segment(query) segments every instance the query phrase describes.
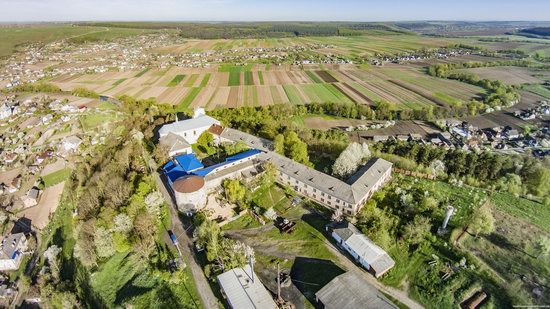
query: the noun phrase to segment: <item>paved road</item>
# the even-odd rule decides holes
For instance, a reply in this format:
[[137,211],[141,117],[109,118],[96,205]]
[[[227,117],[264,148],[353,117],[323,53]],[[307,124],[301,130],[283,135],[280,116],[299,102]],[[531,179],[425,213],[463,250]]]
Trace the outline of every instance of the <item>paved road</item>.
[[[200,266],[196,257],[194,247],[189,234],[192,227],[191,225],[186,226],[181,219],[171,196],[167,190],[159,174],[154,170],[152,170],[152,174],[154,175],[157,185],[163,196],[166,202],[169,206],[172,222],[171,230],[177,237],[182,254],[189,263],[186,267],[190,267],[200,299],[205,309],[215,309],[219,308],[218,301],[213,292]],[[154,163],[150,163],[150,167],[155,167]]]

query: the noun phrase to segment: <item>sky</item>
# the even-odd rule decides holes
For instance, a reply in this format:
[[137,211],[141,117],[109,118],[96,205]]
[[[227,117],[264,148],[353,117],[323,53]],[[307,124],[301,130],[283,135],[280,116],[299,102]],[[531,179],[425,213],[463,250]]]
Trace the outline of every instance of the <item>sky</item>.
[[550,0],[403,0],[259,0],[254,1],[250,0],[0,0],[0,22],[51,21],[226,21],[394,21],[417,20],[462,20],[481,21],[506,20],[537,21],[550,20]]

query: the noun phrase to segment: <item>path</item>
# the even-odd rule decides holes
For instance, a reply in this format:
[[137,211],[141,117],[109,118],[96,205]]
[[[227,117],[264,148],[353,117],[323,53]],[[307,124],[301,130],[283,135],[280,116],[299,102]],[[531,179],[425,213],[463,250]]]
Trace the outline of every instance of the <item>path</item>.
[[183,255],[189,264],[186,266],[190,267],[191,272],[196,285],[196,288],[204,308],[211,309],[215,309],[219,308],[217,299],[212,291],[207,279],[204,274],[196,256],[193,243],[188,235],[191,225],[186,227],[180,218],[178,212],[171,196],[167,190],[160,176],[156,171],[156,165],[150,161],[149,166],[154,168],[151,172],[154,176],[158,187],[162,194],[166,202],[169,206],[172,224],[171,229],[177,238]]

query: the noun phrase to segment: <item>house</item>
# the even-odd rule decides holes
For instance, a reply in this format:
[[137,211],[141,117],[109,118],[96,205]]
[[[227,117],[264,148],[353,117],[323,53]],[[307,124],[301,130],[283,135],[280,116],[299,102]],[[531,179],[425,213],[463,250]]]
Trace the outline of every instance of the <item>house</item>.
[[332,280],[315,294],[317,302],[326,309],[354,309],[358,308],[371,309],[397,309],[398,307],[394,304],[356,272],[350,271],[336,277]]
[[50,151],[45,151],[43,152],[37,156],[35,161],[36,165],[39,165],[43,163],[44,161],[45,160],[51,157],[52,157],[53,153]]
[[31,207],[37,205],[39,200],[41,191],[38,188],[34,187],[28,191],[26,195],[22,196],[21,199],[25,207]]
[[217,279],[224,295],[232,309],[277,309],[278,307],[271,296],[271,295],[261,282],[253,270],[252,267],[247,265],[247,266],[230,270],[218,276]]
[[82,140],[76,136],[68,136],[70,137],[66,137],[62,142],[61,146],[63,151],[66,152],[71,152],[77,150],[80,145],[82,142]]
[[19,175],[12,179],[12,180],[7,187],[7,191],[10,193],[14,193],[18,191],[20,189],[22,181],[22,177],[20,173]]
[[17,233],[13,234],[9,234],[5,236],[0,244],[0,271],[14,270],[18,269],[21,262],[22,254],[27,248],[27,239],[24,233]]
[[4,162],[8,164],[10,164],[14,162],[18,157],[18,154],[14,152],[9,152],[4,154]]
[[159,144],[167,148],[168,153],[169,157],[172,157],[181,154],[191,154],[193,151],[192,146],[182,137],[174,133],[170,132],[159,140]]
[[363,234],[352,224],[346,221],[343,221],[338,223],[329,225],[326,227],[338,244],[355,258],[357,262],[365,268],[377,278],[381,276],[393,267],[395,263],[391,257],[381,248],[371,241],[367,236]]
[[510,130],[506,130],[505,134],[508,139],[515,139],[519,137],[519,133],[518,130],[514,129],[508,129]]
[[195,144],[200,135],[204,132],[210,129],[212,125],[216,125],[221,126],[221,123],[217,120],[209,116],[205,115],[204,110],[201,108],[196,110],[193,118],[185,120],[179,121],[162,126],[159,131],[159,141],[166,137],[171,133],[181,137],[190,145]]
[[4,119],[9,118],[12,114],[12,108],[8,105],[5,103],[1,106],[0,107],[0,119]]

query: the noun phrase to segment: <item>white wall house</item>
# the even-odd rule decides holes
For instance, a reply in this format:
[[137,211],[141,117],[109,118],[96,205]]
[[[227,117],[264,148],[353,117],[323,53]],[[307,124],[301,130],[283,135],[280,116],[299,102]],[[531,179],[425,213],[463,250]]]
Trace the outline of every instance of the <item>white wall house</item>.
[[360,232],[356,227],[346,221],[326,228],[332,231],[331,235],[339,245],[342,248],[354,257],[355,261],[360,264],[377,278],[381,276],[393,267],[395,263],[391,257],[381,248],[374,243],[365,235]]
[[200,135],[205,131],[209,130],[212,125],[220,125],[221,123],[217,120],[211,117],[204,114],[202,109],[200,109],[195,112],[195,114],[193,118],[180,121],[164,125],[159,131],[159,136],[161,141],[171,133],[181,137],[190,145],[195,144]]

